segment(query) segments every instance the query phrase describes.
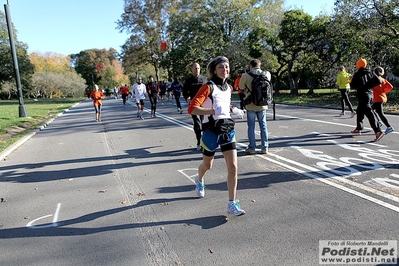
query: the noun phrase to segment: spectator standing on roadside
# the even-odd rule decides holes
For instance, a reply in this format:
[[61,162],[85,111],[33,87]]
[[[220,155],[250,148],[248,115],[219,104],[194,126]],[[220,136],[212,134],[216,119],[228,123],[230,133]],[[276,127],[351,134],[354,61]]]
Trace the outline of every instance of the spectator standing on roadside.
[[100,90],[99,89],[98,85],[94,85],[93,89],[94,89],[92,93],[90,94],[90,98],[93,99],[93,104],[95,109],[96,117],[96,122],[100,122],[101,120],[101,114],[102,100],[105,97],[102,91]]
[[120,92],[122,96],[123,104],[126,108],[126,103],[129,93],[130,93],[129,88],[126,83],[125,85],[122,84],[120,88]]
[[151,117],[154,118],[156,117],[156,107],[158,98],[159,88],[158,84],[154,80],[153,76],[151,76],[149,77],[149,81],[147,84],[147,94],[148,94],[151,105]]
[[[199,74],[201,69],[199,63],[193,63],[191,66],[191,71],[192,75],[185,81],[183,91],[183,96],[188,104],[190,105],[192,99],[194,98],[201,86],[207,82],[207,78]],[[203,115],[191,114],[193,122],[193,129],[196,137],[197,143],[197,150],[200,151],[201,149],[200,143],[201,137],[202,127]]]
[[173,94],[175,98],[177,109],[177,110],[181,115],[182,113],[181,105],[180,101],[181,93],[183,89],[183,83],[182,85],[177,77],[176,78],[175,76],[174,81],[171,86],[172,90],[173,90]]
[[336,82],[339,88],[340,94],[341,92],[341,111],[340,115],[342,116],[345,115],[345,102],[351,112],[351,118],[353,118],[356,114],[356,113],[353,109],[352,105],[349,99],[350,86],[351,74],[347,72],[344,66],[339,66],[338,71],[337,80]]
[[378,85],[373,88],[373,101],[372,108],[378,115],[381,120],[386,126],[387,127],[384,133],[386,134],[390,133],[394,131],[394,129],[390,124],[384,113],[383,108],[383,104],[387,102],[387,97],[386,93],[390,92],[393,88],[393,85],[388,81],[384,78],[382,77],[384,74],[384,70],[382,67],[379,67],[375,68],[374,73],[378,76],[382,83]]
[[219,145],[227,166],[227,178],[228,198],[227,213],[239,216],[246,213],[235,200],[238,180],[238,170],[236,142],[234,123],[230,116],[232,87],[227,84],[227,80],[229,76],[229,60],[225,57],[220,56],[211,60],[207,68],[210,80],[209,83],[202,85],[198,92],[190,102],[188,110],[189,114],[204,115],[203,134],[201,140],[203,160],[198,169],[198,175],[195,180],[196,186],[196,192],[199,197],[205,197],[204,175],[212,168],[215,152]]
[[143,116],[144,102],[146,93],[147,94],[146,90],[146,86],[142,83],[142,78],[138,76],[137,81],[133,86],[133,90],[136,101],[137,109],[137,116],[140,120],[144,120]]
[[357,61],[356,66],[357,70],[354,74],[350,83],[351,88],[356,89],[357,93],[358,102],[358,106],[356,111],[357,115],[357,125],[355,129],[351,131],[352,134],[356,134],[360,135],[363,128],[363,120],[365,115],[368,119],[370,124],[375,134],[374,142],[378,141],[384,136],[384,132],[381,129],[378,123],[377,124],[378,120],[375,113],[372,109],[373,91],[373,87],[374,87],[382,83],[380,79],[369,69],[367,67],[367,62],[364,58]]
[[[245,151],[247,154],[254,155],[256,152],[255,125],[256,118],[258,121],[261,139],[261,154],[267,154],[269,145],[268,142],[268,135],[266,117],[266,111],[269,107],[267,105],[263,106],[258,106],[251,102],[246,104],[247,116],[247,125],[248,127],[247,132],[248,136],[249,144]],[[246,98],[251,97],[252,83],[254,78],[248,73],[243,73],[239,84],[239,88],[245,92]],[[252,74],[258,75],[264,72],[267,78],[271,81],[271,76],[270,72],[261,70],[261,62],[257,59],[252,59],[249,64],[249,71]]]

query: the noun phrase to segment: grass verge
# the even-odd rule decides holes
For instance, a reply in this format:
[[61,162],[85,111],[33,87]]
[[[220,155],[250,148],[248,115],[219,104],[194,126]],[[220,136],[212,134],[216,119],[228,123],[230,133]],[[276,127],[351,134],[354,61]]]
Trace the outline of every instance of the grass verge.
[[60,99],[56,99],[24,99],[24,104],[28,117],[19,117],[19,102],[16,100],[0,100],[0,152],[5,150],[8,147],[35,129],[44,124],[49,120],[66,109],[85,98],[72,98]]

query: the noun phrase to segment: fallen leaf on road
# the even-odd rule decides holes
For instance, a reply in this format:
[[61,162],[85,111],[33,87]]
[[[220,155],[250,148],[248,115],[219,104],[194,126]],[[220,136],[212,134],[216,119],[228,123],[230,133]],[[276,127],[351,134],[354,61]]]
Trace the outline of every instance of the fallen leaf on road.
[[145,193],[143,192],[141,192],[136,195],[140,196],[145,196]]
[[122,200],[121,202],[120,200],[120,204],[126,204],[127,201],[126,200]]
[[213,250],[209,248],[209,252],[211,253],[215,253],[214,252]]

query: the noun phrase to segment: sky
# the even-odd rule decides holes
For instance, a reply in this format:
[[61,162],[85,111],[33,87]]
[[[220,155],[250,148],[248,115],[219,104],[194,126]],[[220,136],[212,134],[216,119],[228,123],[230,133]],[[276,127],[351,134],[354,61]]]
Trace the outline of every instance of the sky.
[[[113,48],[120,52],[121,47],[129,37],[126,32],[120,32],[117,28],[117,21],[120,19],[123,12],[124,0],[8,0],[11,15],[11,19],[17,32],[17,38],[28,45],[28,53],[36,52],[41,53],[51,52],[65,55],[76,54],[83,50],[96,48],[101,49],[106,49]],[[315,17],[321,12],[325,12],[330,13],[333,6],[334,0],[285,0],[285,7],[288,9],[298,8]],[[7,0],[1,0],[3,5],[2,11],[4,12],[4,4],[7,4]]]

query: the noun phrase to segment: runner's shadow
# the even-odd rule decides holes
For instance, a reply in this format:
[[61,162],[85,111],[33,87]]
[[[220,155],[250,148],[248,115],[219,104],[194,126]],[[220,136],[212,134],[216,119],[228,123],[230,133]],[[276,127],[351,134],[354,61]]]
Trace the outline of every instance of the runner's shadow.
[[[228,220],[226,216],[222,215],[195,218],[191,219],[166,221],[146,222],[130,223],[118,225],[93,228],[88,227],[84,228],[81,225],[109,215],[113,215],[122,212],[155,204],[159,204],[167,202],[198,199],[194,197],[184,197],[180,198],[167,198],[143,200],[134,205],[96,212],[88,214],[75,218],[58,222],[55,228],[51,223],[39,225],[46,228],[36,228],[20,227],[0,230],[0,239],[26,238],[33,237],[66,236],[88,235],[105,232],[121,230],[137,229],[157,226],[180,225],[195,225],[200,227],[205,230],[214,228],[225,224]],[[80,225],[80,227],[69,227],[74,225]]]

